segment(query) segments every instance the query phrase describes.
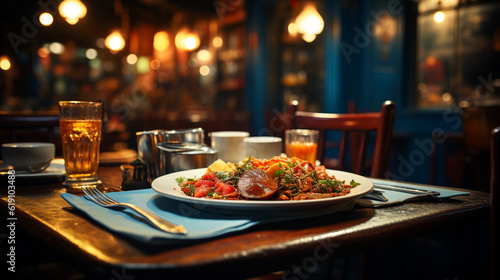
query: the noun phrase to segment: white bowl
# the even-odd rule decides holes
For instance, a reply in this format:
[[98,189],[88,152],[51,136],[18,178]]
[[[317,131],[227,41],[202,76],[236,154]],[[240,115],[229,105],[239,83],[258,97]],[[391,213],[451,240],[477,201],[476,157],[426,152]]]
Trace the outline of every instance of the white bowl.
[[34,173],[40,172],[47,168],[55,155],[55,145],[51,143],[45,143],[27,142],[25,143],[12,143],[2,144],[2,158],[4,162],[14,167],[16,171],[28,171]]
[[212,132],[209,134],[211,138],[211,142],[212,148],[218,151],[218,157],[224,161],[229,162],[238,162],[242,160],[246,157],[245,145],[243,140],[249,136],[249,132],[237,131],[220,131],[216,132]]
[[246,148],[247,156],[252,156],[259,159],[269,159],[275,156],[279,156],[282,151],[282,139],[279,137],[257,136],[255,137],[251,137],[244,139],[245,144]]

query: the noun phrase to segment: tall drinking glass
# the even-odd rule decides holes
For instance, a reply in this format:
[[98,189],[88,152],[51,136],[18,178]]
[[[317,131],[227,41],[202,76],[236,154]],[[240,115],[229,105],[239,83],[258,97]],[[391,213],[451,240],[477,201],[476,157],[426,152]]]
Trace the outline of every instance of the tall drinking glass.
[[64,185],[71,189],[78,189],[83,185],[94,184],[101,184],[97,177],[97,171],[99,160],[99,153],[101,136],[102,118],[102,102],[73,101],[59,101],[60,109],[60,129],[63,154],[65,162],[66,176]]

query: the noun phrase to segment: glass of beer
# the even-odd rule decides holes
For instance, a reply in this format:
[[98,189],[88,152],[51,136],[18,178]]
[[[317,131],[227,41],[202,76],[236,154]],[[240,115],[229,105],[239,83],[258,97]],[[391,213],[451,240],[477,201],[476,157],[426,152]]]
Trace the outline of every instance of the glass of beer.
[[296,157],[309,162],[315,165],[317,153],[319,134],[319,130],[301,129],[294,129],[285,131],[285,151],[288,157]]
[[74,101],[60,101],[60,128],[62,147],[65,164],[66,176],[64,185],[71,189],[78,189],[83,185],[91,185],[101,184],[97,177],[97,171],[99,160],[99,153],[101,137],[102,117],[102,102]]

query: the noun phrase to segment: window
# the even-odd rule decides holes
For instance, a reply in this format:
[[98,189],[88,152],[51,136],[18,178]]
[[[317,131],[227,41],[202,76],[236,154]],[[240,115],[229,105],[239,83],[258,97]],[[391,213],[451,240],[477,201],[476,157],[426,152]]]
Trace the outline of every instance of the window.
[[498,98],[500,83],[500,33],[500,3],[495,1],[465,1],[451,0],[445,1],[425,0],[418,3],[417,27],[416,94],[414,99],[417,107],[425,109],[445,109],[470,97],[483,98]]

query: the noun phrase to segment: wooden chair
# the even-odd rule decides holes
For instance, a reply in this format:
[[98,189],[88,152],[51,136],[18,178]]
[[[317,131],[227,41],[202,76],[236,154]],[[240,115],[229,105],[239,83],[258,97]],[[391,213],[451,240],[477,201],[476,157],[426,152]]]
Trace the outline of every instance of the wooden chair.
[[0,131],[8,132],[8,137],[2,132],[3,137],[0,142],[4,143],[9,142],[50,142],[56,144],[56,155],[62,154],[60,150],[60,138],[58,129],[59,127],[59,116],[58,112],[37,112],[33,113],[15,112],[0,112]]
[[[349,138],[356,141],[356,148],[351,150],[351,162],[353,167],[350,171],[361,174],[365,162],[369,132],[376,131],[376,136],[370,175],[372,177],[383,178],[388,166],[388,161],[395,116],[395,105],[392,101],[387,101],[382,104],[382,108],[380,112],[366,113],[349,113],[345,114],[319,113],[298,111],[298,102],[292,101],[287,107],[287,112],[289,119],[286,129],[301,128],[316,129],[320,131],[320,141],[318,147],[318,159],[323,163],[325,158],[325,145],[326,131],[341,131],[341,138],[339,148],[339,162],[336,168],[342,170],[346,170],[346,156],[348,152],[347,148]],[[351,134],[355,134],[355,137],[350,137]]]
[[490,141],[491,141],[490,152],[490,181],[491,209],[491,279],[499,279],[500,275],[500,239],[499,241],[500,233],[500,127],[497,127],[492,131]]

